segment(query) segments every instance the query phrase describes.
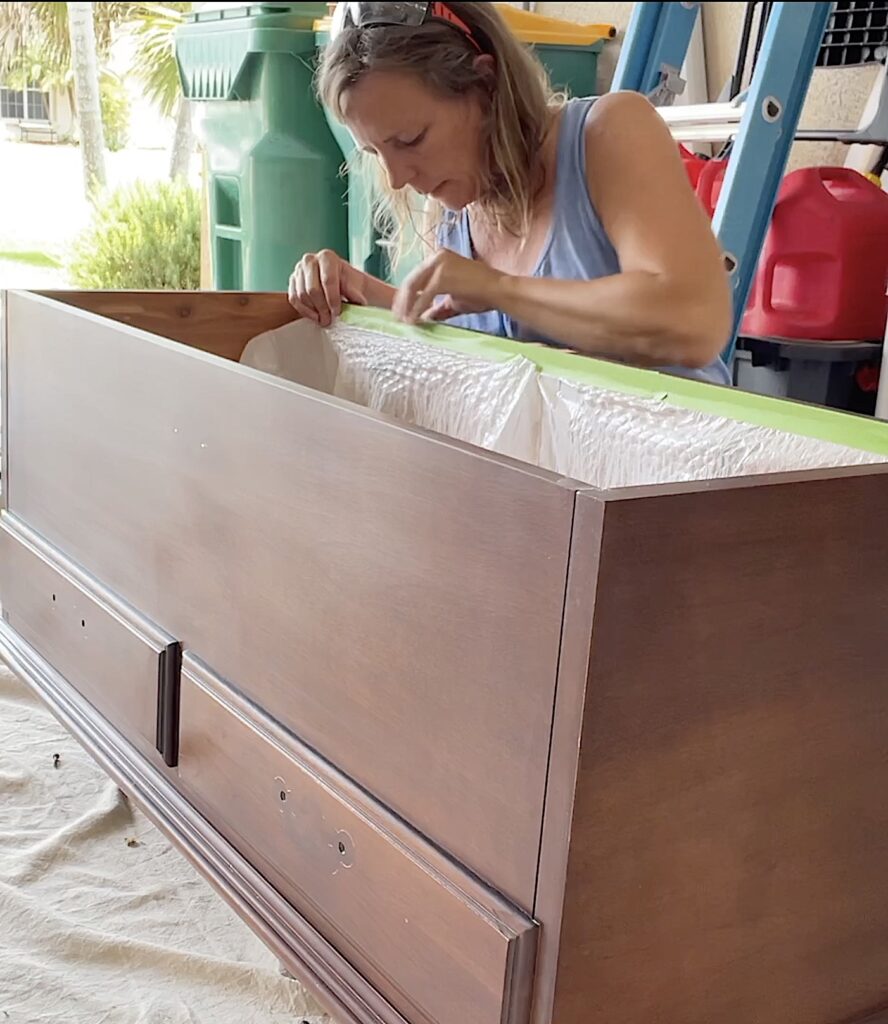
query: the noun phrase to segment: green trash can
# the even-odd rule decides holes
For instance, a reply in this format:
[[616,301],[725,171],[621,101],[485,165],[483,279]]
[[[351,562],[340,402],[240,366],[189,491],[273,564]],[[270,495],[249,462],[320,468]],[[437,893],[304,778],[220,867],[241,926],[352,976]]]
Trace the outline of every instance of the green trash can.
[[580,24],[523,10],[510,4],[501,3],[497,5],[516,38],[531,48],[548,73],[551,83],[556,90],[566,92],[572,96],[592,96],[598,94],[598,59],[605,43],[616,36],[616,26],[609,24]]
[[572,96],[593,96],[598,94],[597,80],[598,76],[598,58],[603,48],[603,42],[599,41],[588,45],[530,44],[536,55],[547,71],[552,85],[556,90],[566,92]]
[[192,13],[176,35],[176,55],[185,96],[197,104],[196,130],[207,157],[213,284],[218,290],[285,291],[293,267],[305,252],[329,248],[349,257],[345,180],[339,175],[343,157],[313,90],[313,76],[318,52],[313,24],[327,13],[326,3],[265,3],[215,9],[208,5]]
[[[356,147],[350,132],[326,109],[324,113],[331,133],[337,142],[341,155],[340,160],[349,168],[343,176],[343,186],[346,190],[348,243],[346,257],[352,265],[377,278],[388,281],[391,277],[385,253],[379,244],[379,236],[373,224],[373,185],[368,173],[357,169],[353,163]],[[318,34],[319,49],[327,43],[326,34]]]

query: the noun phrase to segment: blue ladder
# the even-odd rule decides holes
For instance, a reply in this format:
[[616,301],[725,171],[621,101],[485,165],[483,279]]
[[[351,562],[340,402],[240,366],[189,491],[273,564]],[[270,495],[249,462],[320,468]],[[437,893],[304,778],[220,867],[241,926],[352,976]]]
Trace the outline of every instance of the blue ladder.
[[[739,327],[803,107],[833,5],[828,2],[779,2],[773,3],[755,72],[744,102],[723,185],[713,218],[713,229],[721,245],[732,286],[734,313],[732,335],[722,355],[730,368]],[[668,104],[681,89],[675,78],[685,58],[700,5],[674,2],[635,4],[611,89],[637,91]]]

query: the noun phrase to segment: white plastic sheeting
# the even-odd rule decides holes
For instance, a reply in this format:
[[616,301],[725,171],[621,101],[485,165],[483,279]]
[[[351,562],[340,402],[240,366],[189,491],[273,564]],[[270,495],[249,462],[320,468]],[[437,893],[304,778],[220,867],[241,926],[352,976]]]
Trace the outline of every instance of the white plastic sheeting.
[[499,364],[419,343],[338,324],[326,331],[304,320],[262,334],[249,343],[240,359],[242,363],[450,437],[532,463],[539,447],[540,403],[536,366],[527,359],[516,358]]
[[888,461],[883,456],[811,438],[678,407],[663,401],[542,377],[546,421],[541,434],[540,466],[604,489],[649,484],[704,480],[820,468],[858,465]]
[[683,409],[656,398],[631,395],[541,374],[533,362],[518,355],[500,363],[414,340],[407,340],[339,323],[325,330],[307,321],[298,321],[256,337],[245,347],[242,363],[436,432],[534,464],[602,489],[885,462],[884,456],[706,413]]

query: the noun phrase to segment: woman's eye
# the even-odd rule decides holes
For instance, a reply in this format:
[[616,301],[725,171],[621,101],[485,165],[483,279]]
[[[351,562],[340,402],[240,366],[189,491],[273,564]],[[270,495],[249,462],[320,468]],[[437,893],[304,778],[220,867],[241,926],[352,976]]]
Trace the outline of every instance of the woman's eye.
[[411,148],[420,144],[426,138],[427,131],[425,129],[413,138],[409,140],[402,142],[402,145],[406,148]]

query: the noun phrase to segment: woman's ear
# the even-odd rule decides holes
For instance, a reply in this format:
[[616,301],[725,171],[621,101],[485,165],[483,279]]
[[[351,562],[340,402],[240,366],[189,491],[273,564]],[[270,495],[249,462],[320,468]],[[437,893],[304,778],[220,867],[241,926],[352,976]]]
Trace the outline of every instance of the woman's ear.
[[492,86],[495,80],[496,70],[496,63],[493,55],[487,54],[480,54],[474,58],[473,65],[476,71],[488,84]]

